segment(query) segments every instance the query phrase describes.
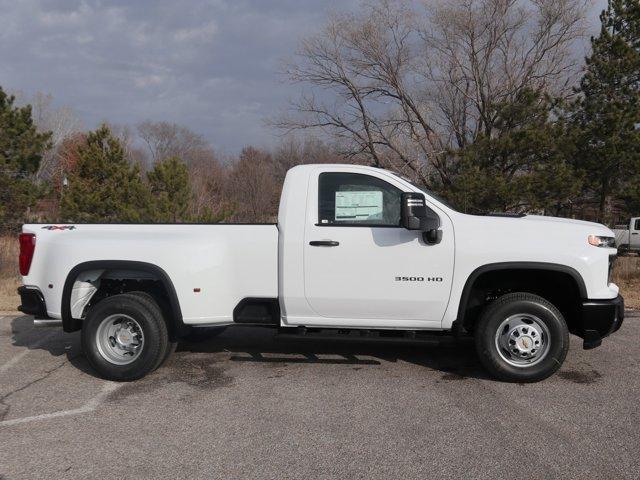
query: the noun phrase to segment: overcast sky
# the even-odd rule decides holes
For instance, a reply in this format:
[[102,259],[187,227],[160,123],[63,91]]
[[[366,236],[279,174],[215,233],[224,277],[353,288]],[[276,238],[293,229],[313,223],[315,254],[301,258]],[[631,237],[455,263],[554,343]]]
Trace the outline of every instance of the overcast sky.
[[274,143],[274,132],[264,125],[264,120],[287,104],[288,99],[298,94],[277,72],[281,61],[293,53],[300,39],[317,30],[330,10],[355,9],[358,0],[91,0],[0,0],[0,85],[7,90],[20,90],[29,96],[38,91],[52,94],[56,105],[69,105],[76,111],[87,128],[93,128],[104,120],[120,124],[134,124],[145,119],[162,120],[182,124],[205,136],[221,152],[232,153],[249,144],[270,146]]
[[68,105],[74,108],[89,129],[104,121],[133,124],[145,119],[164,120],[185,125],[202,134],[218,149],[232,153],[247,144],[271,144],[273,133],[263,122],[275,110],[283,107],[293,94],[291,88],[277,72],[282,58],[292,54],[299,40],[308,33],[316,30],[330,8],[349,7],[350,0],[200,0],[180,1],[0,0],[0,85],[6,89],[23,91],[28,95],[40,91],[52,94],[57,105]]

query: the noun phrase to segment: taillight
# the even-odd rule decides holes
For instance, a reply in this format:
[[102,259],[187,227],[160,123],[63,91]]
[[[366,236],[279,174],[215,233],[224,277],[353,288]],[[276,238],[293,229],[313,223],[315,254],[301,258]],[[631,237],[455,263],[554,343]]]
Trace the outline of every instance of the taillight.
[[34,253],[35,247],[36,238],[35,234],[27,233],[21,233],[19,236],[20,249],[19,258],[19,262],[20,274],[24,276],[28,275]]

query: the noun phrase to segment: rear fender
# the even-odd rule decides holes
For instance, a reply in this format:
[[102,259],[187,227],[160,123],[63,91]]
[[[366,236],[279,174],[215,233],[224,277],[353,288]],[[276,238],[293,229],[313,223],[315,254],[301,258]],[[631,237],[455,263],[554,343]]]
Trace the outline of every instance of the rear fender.
[[[78,316],[78,309],[72,298],[76,281],[82,282],[87,279],[95,278],[98,271],[98,278],[105,270],[138,271],[150,276],[146,278],[154,278],[161,282],[168,296],[167,300],[171,309],[172,319],[178,329],[185,328],[178,298],[173,283],[167,273],[161,268],[156,265],[144,262],[117,260],[101,260],[81,263],[72,268],[67,277],[63,288],[61,313],[64,332],[71,332],[82,329],[82,321]],[[76,307],[72,310],[72,304]]]

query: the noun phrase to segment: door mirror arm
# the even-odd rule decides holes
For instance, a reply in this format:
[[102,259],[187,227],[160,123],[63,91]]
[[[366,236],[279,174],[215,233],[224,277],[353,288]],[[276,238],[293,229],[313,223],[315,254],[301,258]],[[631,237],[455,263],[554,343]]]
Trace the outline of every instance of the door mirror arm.
[[423,232],[422,235],[424,242],[431,245],[437,244],[441,242],[443,234],[442,230],[438,229],[432,229]]

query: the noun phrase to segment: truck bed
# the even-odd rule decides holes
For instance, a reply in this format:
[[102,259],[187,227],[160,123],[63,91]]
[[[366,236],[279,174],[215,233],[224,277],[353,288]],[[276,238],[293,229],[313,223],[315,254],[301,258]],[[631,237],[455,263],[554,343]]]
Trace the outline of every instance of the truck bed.
[[613,230],[615,234],[616,241],[616,245],[618,246],[623,245],[628,245],[629,243],[630,231],[627,227],[627,229],[621,229],[617,228]]
[[253,225],[221,224],[203,225],[181,224],[156,225],[138,224],[84,224],[62,225],[29,224],[24,226],[23,232],[36,234],[36,247],[29,274],[24,279],[24,285],[47,285],[43,292],[48,315],[54,318],[61,318],[63,289],[71,268],[86,262],[108,262],[114,260],[147,263],[160,267],[172,281],[180,306],[184,322],[188,324],[224,324],[232,322],[233,308],[244,298],[274,298],[278,296],[277,268],[278,250],[278,230],[275,224]]

